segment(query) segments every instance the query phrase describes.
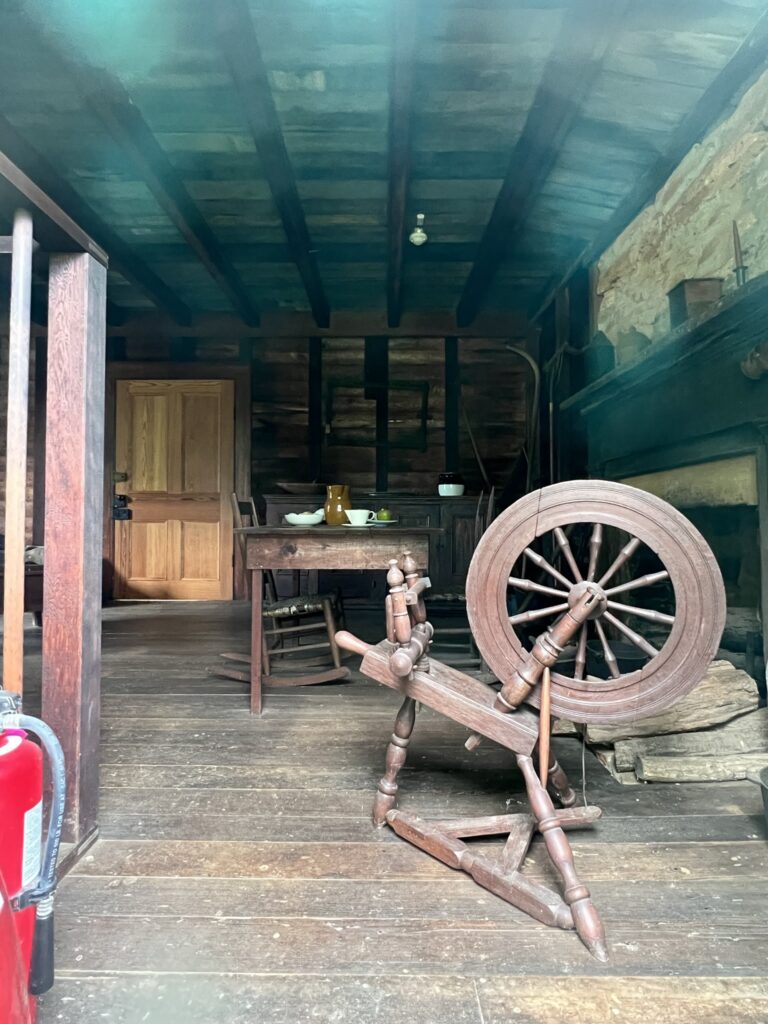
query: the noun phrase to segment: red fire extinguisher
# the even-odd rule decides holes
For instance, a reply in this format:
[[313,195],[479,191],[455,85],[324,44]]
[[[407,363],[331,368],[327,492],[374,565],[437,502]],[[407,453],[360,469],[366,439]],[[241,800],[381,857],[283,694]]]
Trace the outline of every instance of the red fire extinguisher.
[[[56,865],[62,829],[66,778],[62,750],[54,733],[45,723],[22,713],[17,695],[0,690],[0,1023],[33,1024],[35,1016],[36,997],[49,989],[53,982],[53,905]],[[50,811],[45,845],[42,840],[43,816],[43,750],[48,758],[52,784]],[[40,747],[30,739],[30,732],[40,741]]]

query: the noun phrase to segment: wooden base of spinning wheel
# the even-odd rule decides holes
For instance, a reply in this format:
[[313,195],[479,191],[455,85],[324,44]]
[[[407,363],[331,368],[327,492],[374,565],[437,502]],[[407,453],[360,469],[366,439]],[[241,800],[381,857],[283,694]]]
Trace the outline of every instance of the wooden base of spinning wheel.
[[[373,810],[375,825],[389,824],[398,834],[453,868],[466,871],[481,885],[548,925],[574,929],[592,954],[602,962],[608,959],[603,927],[588,890],[576,874],[573,853],[564,829],[591,823],[601,814],[597,808],[574,809],[575,798],[566,777],[548,753],[550,714],[582,723],[636,719],[667,707],[698,683],[717,649],[725,617],[724,590],[717,563],[700,534],[677,510],[647,493],[611,482],[576,481],[533,492],[502,514],[483,536],[470,565],[466,586],[468,619],[481,654],[501,685],[499,692],[428,656],[434,630],[428,621],[423,596],[429,586],[409,552],[390,560],[386,604],[387,639],[374,647],[345,632],[336,635],[338,645],[363,656],[362,673],[400,693],[404,699],[397,716]],[[395,808],[398,774],[405,761],[419,701],[473,731],[466,748],[474,750],[485,736],[512,751],[523,775],[532,814],[429,823]],[[563,896],[525,879],[519,870],[535,830],[539,832],[562,882]],[[622,674],[608,628],[639,650],[648,661],[641,670]],[[464,837],[505,833],[509,835],[501,856],[495,861],[465,844]],[[674,615],[651,608],[632,595],[660,585],[675,605]],[[590,675],[589,628],[596,631],[607,672]],[[659,648],[624,618],[669,630]],[[547,605],[524,610],[510,606],[509,587]],[[557,664],[568,644],[576,647],[573,677],[557,673]],[[533,623],[545,628],[528,643],[515,630]],[[531,757],[539,751],[539,775]],[[525,704],[541,707],[541,717]],[[525,575],[532,565],[539,577]],[[553,795],[565,809],[555,810]]]
[[[452,868],[465,871],[480,885],[544,924],[565,929],[576,929],[590,952],[600,961],[606,962],[608,957],[602,925],[594,906],[577,908],[567,902],[556,892],[526,878],[520,869],[539,824],[532,814],[504,815],[446,821],[425,821],[414,815],[393,809],[386,815],[386,821],[397,834]],[[602,815],[597,806],[554,810],[555,826],[562,830],[590,825]],[[463,842],[463,838],[505,834],[509,835],[500,855],[495,859],[476,851]]]

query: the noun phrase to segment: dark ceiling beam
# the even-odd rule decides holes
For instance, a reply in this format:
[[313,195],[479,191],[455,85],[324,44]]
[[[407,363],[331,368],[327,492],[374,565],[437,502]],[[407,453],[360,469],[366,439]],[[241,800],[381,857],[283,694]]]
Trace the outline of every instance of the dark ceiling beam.
[[461,327],[470,324],[476,315],[499,267],[514,247],[535,200],[542,188],[557,158],[561,146],[578,116],[582,104],[599,73],[604,56],[628,5],[628,0],[570,0],[521,134],[514,148],[508,170],[481,240],[477,258],[468,276],[457,307],[457,322]]
[[244,322],[249,325],[258,324],[259,314],[239,276],[140,112],[119,80],[103,69],[88,62],[83,53],[75,53],[58,36],[54,36],[37,18],[27,14],[26,25],[36,36],[41,59],[50,58],[59,63],[72,80],[87,108],[129,157],[136,171]]
[[579,267],[586,265],[599,257],[655,197],[660,189],[689,152],[718,122],[726,114],[733,103],[757,78],[768,66],[768,11],[758,19],[753,29],[736,51],[730,60],[715,77],[674,133],[670,145],[638,180],[636,184],[596,236],[570,264],[565,272],[557,277],[555,283],[542,294],[533,311],[533,319],[538,319],[552,301],[555,295],[568,281]]
[[285,232],[288,248],[302,280],[316,324],[320,327],[328,326],[330,318],[330,308],[321,279],[315,250],[309,232],[271,88],[251,15],[245,0],[218,0],[216,7],[218,30],[223,52],[241,101],[245,117],[250,128],[264,175],[268,183]]
[[6,118],[0,115],[0,151],[32,180],[109,255],[110,268],[119,273],[142,292],[162,312],[170,316],[181,325],[191,320],[191,311],[173,292],[90,207],[77,192],[17,130]]
[[414,55],[419,6],[414,0],[396,0],[393,16],[392,56],[390,70],[388,137],[387,275],[387,320],[389,328],[399,326],[402,314],[402,296],[407,204],[411,158],[411,103],[414,75]]
[[134,166],[160,205],[237,312],[248,325],[258,324],[259,313],[241,279],[152,132],[121,83],[98,68],[81,68],[77,70],[83,97],[89,108],[129,156]]
[[441,311],[404,312],[400,328],[387,329],[385,311],[379,309],[366,312],[337,312],[332,315],[330,325],[325,328],[318,328],[311,313],[264,309],[259,327],[246,327],[234,313],[212,313],[195,316],[190,324],[181,331],[173,321],[152,312],[132,311],[122,326],[109,331],[112,336],[164,338],[185,337],[210,338],[235,336],[243,339],[278,338],[305,339],[309,337],[340,338],[360,338],[372,333],[395,338],[443,338],[450,335],[465,338],[509,338],[527,339],[530,333],[530,324],[526,315],[518,311],[480,315],[472,326],[458,331],[453,314]]

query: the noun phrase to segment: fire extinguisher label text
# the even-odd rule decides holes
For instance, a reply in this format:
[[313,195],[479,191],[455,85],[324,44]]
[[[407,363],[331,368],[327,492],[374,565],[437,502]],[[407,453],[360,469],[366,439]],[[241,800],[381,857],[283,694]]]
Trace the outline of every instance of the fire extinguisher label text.
[[26,889],[34,883],[39,876],[40,870],[42,835],[42,801],[24,813],[24,827],[22,861],[22,890]]

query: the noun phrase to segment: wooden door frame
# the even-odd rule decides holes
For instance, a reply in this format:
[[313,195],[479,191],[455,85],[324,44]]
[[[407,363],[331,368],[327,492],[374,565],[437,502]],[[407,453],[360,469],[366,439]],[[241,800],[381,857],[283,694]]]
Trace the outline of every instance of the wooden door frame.
[[[234,483],[238,495],[245,497],[251,496],[251,372],[250,365],[204,362],[187,363],[160,361],[120,361],[107,362],[107,380],[105,414],[105,451],[103,548],[104,556],[103,579],[104,595],[111,600],[114,594],[114,534],[111,515],[111,499],[115,466],[116,434],[116,393],[118,380],[231,380],[234,385],[235,420]],[[234,595],[235,599],[244,599],[247,595],[244,570],[240,564],[240,554],[235,544]]]

